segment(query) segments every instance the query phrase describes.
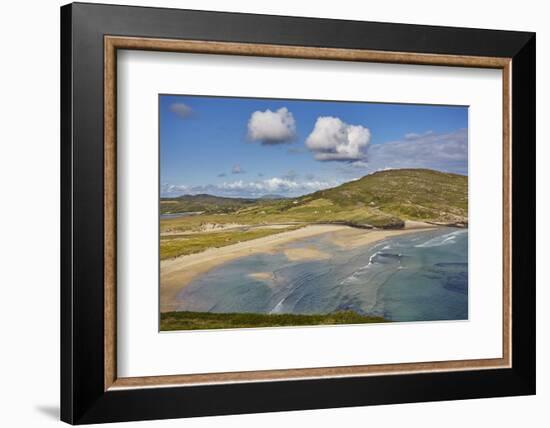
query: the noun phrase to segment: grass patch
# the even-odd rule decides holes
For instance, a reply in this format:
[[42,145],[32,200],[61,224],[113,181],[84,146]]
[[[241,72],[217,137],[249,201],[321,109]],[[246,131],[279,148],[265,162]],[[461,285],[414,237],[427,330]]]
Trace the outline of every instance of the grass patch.
[[389,322],[382,317],[364,316],[352,311],[341,311],[328,314],[315,314],[311,315],[289,314],[232,313],[183,312],[173,312],[161,313],[160,330],[167,331],[213,329],[250,328],[269,327],[324,325],[376,323]]

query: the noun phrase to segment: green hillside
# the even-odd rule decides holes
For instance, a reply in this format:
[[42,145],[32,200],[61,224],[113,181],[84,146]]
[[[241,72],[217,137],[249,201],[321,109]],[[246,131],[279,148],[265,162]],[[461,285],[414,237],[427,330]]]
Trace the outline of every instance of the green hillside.
[[378,172],[334,188],[325,190],[300,198],[299,206],[306,206],[312,204],[319,205],[320,201],[326,201],[325,206],[335,206],[347,212],[354,212],[354,218],[358,221],[363,218],[366,223],[371,222],[375,225],[396,220],[416,220],[446,223],[467,223],[468,205],[468,180],[467,176],[458,175],[423,169],[403,169]]
[[297,198],[277,201],[270,204],[254,205],[238,210],[236,214],[245,217],[256,217],[275,218],[279,221],[332,222],[343,222],[358,226],[391,227],[401,228],[406,220],[416,220],[450,224],[467,223],[468,201],[468,180],[466,176],[423,169],[403,169],[378,172],[333,188],[320,191]]
[[161,214],[168,214],[188,212],[223,213],[233,212],[243,207],[255,204],[259,201],[255,199],[235,198],[221,197],[205,194],[200,194],[196,195],[185,195],[173,198],[161,198],[160,205],[160,210]]
[[218,247],[273,234],[314,223],[341,223],[356,227],[402,228],[407,219],[449,225],[466,226],[468,222],[468,180],[466,176],[423,169],[402,169],[377,172],[339,186],[296,198],[265,200],[223,198],[206,195],[189,196],[161,201],[161,205],[173,201],[169,212],[198,211],[202,214],[182,217],[161,219],[161,259],[202,251],[207,248]]

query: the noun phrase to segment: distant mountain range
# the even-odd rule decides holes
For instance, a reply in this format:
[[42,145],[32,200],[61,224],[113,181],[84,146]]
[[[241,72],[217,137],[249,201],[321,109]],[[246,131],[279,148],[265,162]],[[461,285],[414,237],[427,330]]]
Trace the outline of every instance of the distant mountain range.
[[466,225],[468,221],[468,177],[460,175],[424,169],[402,169],[377,172],[332,188],[319,191],[296,198],[284,198],[278,195],[269,195],[260,199],[234,198],[220,197],[209,195],[186,195],[175,198],[161,198],[161,213],[200,212],[207,214],[227,214],[232,213],[232,217],[241,217],[246,221],[255,223],[259,221],[272,222],[283,222],[287,221],[345,223],[357,226],[402,227],[405,220],[415,220],[446,224]]
[[285,197],[278,195],[265,195],[259,198],[239,198],[223,197],[206,194],[199,194],[195,195],[184,195],[172,198],[161,198],[161,214],[172,214],[186,212],[223,213],[229,213],[234,212],[238,209],[257,204],[263,201],[271,201],[285,199]]
[[269,195],[264,195],[259,198],[259,199],[266,200],[271,200],[284,199],[288,199],[288,197],[280,195],[274,194],[267,194]]

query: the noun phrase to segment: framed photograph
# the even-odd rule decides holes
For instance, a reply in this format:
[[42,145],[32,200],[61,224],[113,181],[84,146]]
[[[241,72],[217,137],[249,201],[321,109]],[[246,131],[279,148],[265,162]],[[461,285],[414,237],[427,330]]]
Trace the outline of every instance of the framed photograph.
[[534,33],[87,4],[76,4],[61,7],[61,153],[62,159],[61,418],[75,424],[535,394],[535,37]]

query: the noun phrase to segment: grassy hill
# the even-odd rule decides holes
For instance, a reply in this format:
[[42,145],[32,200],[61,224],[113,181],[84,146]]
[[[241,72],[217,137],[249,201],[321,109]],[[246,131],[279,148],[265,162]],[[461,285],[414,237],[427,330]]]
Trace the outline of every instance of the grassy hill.
[[369,223],[376,226],[398,224],[405,220],[418,220],[445,223],[467,223],[468,203],[468,178],[464,176],[423,169],[403,169],[378,172],[334,188],[321,191],[300,198],[297,207],[318,206],[333,207],[352,214],[352,221]]
[[467,223],[468,201],[468,178],[464,176],[423,169],[402,169],[378,172],[333,188],[320,191],[297,198],[277,201],[270,204],[254,205],[242,208],[235,213],[243,217],[262,217],[281,221],[328,222],[342,222],[357,226],[392,227],[401,228],[406,220],[415,220],[449,224]]
[[[402,169],[377,172],[339,186],[296,198],[264,200],[223,198],[206,195],[187,196],[161,201],[161,206],[173,204],[170,212],[199,211],[203,214],[161,220],[161,259],[202,251],[207,248],[218,247],[273,234],[312,223],[341,223],[356,227],[403,228],[405,220],[412,220],[451,225],[468,225],[468,177],[424,169]],[[276,229],[268,227],[276,224],[286,226]]]
[[221,197],[205,194],[200,194],[196,195],[185,195],[173,198],[161,198],[160,205],[160,210],[161,214],[167,214],[187,212],[224,213],[233,212],[243,207],[255,204],[259,201],[255,199],[235,198]]

